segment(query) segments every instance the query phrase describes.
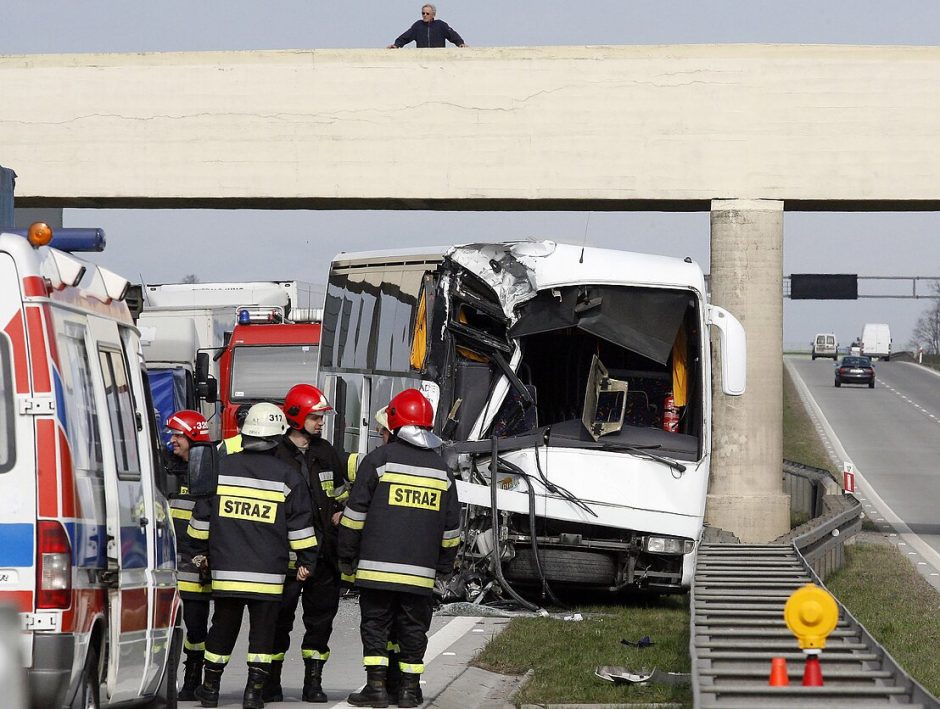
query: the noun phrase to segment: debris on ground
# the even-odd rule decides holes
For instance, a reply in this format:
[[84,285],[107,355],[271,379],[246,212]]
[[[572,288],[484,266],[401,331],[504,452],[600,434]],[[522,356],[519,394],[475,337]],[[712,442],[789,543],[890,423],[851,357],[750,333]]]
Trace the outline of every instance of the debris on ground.
[[688,673],[681,673],[665,672],[654,668],[650,670],[646,668],[635,670],[620,666],[598,666],[595,670],[595,675],[603,680],[618,684],[630,684],[643,685],[648,684],[676,685],[690,684],[692,676]]

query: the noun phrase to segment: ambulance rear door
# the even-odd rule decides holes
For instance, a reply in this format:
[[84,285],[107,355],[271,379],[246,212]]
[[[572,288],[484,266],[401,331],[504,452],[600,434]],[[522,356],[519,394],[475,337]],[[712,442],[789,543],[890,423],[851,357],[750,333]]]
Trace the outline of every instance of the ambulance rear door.
[[107,687],[108,701],[114,703],[137,698],[147,669],[149,650],[150,603],[154,593],[154,579],[150,572],[149,527],[153,522],[148,514],[150,505],[144,489],[138,432],[144,424],[137,412],[132,391],[129,366],[138,364],[135,357],[129,362],[115,321],[89,316],[89,353],[100,373],[96,394],[99,411],[108,415],[99,417],[104,465],[108,568],[104,575],[108,586],[110,650],[108,654]]

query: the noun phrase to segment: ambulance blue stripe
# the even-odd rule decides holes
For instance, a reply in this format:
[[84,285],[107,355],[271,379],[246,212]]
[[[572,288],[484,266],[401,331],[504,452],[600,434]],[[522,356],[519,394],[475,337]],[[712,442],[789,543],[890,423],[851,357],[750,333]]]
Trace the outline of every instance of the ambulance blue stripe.
[[26,523],[21,524],[8,523],[0,525],[0,566],[7,567],[25,567],[34,565],[34,525]]

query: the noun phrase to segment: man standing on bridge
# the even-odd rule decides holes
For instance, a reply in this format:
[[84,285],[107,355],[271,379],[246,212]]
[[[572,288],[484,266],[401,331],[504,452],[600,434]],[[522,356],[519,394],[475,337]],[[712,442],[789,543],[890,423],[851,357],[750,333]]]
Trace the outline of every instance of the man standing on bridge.
[[389,702],[387,687],[390,636],[396,638],[399,648],[400,686],[397,701],[399,707],[418,707],[418,688],[432,612],[432,596],[436,575],[451,575],[460,537],[460,519],[456,485],[443,459],[435,451],[442,443],[432,431],[433,411],[431,403],[417,389],[408,389],[393,397],[386,410],[391,436],[389,443],[373,450],[362,460],[339,527],[339,566],[344,575],[355,574],[360,593],[361,633],[367,684],[361,691],[351,694],[347,700],[353,706],[385,707]]
[[429,4],[424,4],[421,9],[421,15],[422,19],[414,23],[407,31],[397,38],[393,44],[388,45],[388,49],[394,49],[401,48],[414,40],[418,48],[443,48],[446,40],[462,48],[467,46],[459,34],[444,21],[435,19],[436,13],[436,6]]

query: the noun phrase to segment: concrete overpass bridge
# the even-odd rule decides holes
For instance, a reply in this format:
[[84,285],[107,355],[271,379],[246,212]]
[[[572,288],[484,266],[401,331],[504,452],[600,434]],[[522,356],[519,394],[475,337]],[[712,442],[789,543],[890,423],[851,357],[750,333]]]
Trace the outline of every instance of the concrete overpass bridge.
[[716,435],[708,520],[752,542],[770,539],[788,527],[787,500],[780,487],[782,372],[770,366],[782,350],[783,210],[939,210],[940,192],[940,48],[768,45],[501,48],[421,51],[347,50],[0,56],[0,161],[16,169],[19,207],[534,210],[710,210],[712,299],[740,317],[748,332],[749,390],[740,400],[715,400]]

